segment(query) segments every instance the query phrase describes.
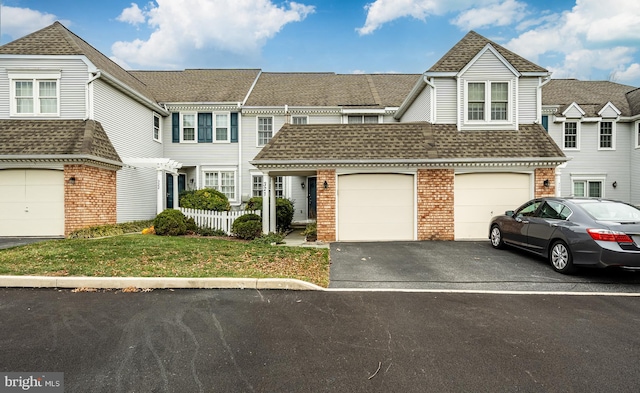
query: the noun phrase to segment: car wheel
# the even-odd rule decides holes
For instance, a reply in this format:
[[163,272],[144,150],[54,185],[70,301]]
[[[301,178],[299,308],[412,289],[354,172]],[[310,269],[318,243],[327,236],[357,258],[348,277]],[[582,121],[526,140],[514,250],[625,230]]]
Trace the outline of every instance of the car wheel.
[[502,234],[500,229],[497,225],[493,225],[491,229],[490,235],[491,245],[495,248],[499,249],[504,247],[504,242],[502,236]]
[[573,264],[573,259],[570,251],[568,247],[565,242],[561,241],[555,241],[550,249],[549,258],[552,266],[554,270],[560,273],[567,274],[573,273],[575,271],[575,267]]

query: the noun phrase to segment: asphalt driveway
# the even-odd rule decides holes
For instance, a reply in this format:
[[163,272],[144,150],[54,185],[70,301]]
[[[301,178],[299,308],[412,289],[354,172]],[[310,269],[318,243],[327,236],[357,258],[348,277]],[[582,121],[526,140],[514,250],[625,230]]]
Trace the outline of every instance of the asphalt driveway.
[[31,237],[0,237],[0,249],[5,249],[14,247],[21,246],[37,242],[56,239],[61,239],[59,238],[53,238]]
[[451,290],[524,291],[610,292],[640,293],[640,272],[617,269],[608,270],[592,269],[583,269],[571,276],[556,273],[545,259],[514,249],[494,250],[488,240],[471,242],[431,241],[409,242],[337,242],[331,244],[330,288],[418,289]]

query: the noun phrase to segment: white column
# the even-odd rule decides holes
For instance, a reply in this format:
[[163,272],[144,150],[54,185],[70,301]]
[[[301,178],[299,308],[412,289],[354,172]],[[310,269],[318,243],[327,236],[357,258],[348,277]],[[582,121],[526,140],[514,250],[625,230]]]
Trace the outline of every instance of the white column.
[[270,225],[269,222],[269,195],[270,195],[269,191],[270,179],[267,172],[263,174],[262,185],[263,189],[262,190],[263,201],[262,204],[262,229],[263,233],[268,234]]
[[178,173],[176,172],[177,173],[173,173],[172,180],[173,178],[173,208],[176,209],[178,208],[179,202],[178,180]]
[[163,211],[164,199],[165,191],[163,185],[163,173],[164,173],[161,169],[157,169],[157,212],[158,214],[162,212]]
[[270,221],[269,232],[276,232],[276,207],[275,184],[275,177],[270,177],[270,217],[271,217]]

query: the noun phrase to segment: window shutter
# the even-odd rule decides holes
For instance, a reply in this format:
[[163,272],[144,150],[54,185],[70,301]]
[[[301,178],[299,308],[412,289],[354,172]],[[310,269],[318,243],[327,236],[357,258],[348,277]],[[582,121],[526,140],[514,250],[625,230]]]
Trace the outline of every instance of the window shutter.
[[230,140],[233,144],[238,142],[238,112],[233,112],[235,113],[231,113],[230,126]]
[[175,143],[179,143],[180,141],[180,114],[178,113],[172,113],[172,142]]
[[212,113],[198,113],[198,142],[203,143],[212,142]]

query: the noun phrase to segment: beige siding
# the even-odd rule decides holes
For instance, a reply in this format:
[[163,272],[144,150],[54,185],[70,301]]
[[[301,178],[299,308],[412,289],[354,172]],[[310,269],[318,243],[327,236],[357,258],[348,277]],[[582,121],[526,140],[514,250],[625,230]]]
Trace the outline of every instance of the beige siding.
[[434,85],[436,86],[435,93],[436,94],[435,101],[436,112],[434,122],[440,124],[456,124],[457,108],[457,83],[455,79],[451,78],[434,78]]
[[540,113],[540,109],[538,106],[539,82],[538,78],[520,78],[518,82],[518,102],[519,106],[518,111],[518,124],[531,124],[538,121],[538,114]]
[[427,85],[414,101],[402,117],[402,122],[406,122],[425,121],[432,122],[432,116],[431,112],[432,104],[432,88]]

